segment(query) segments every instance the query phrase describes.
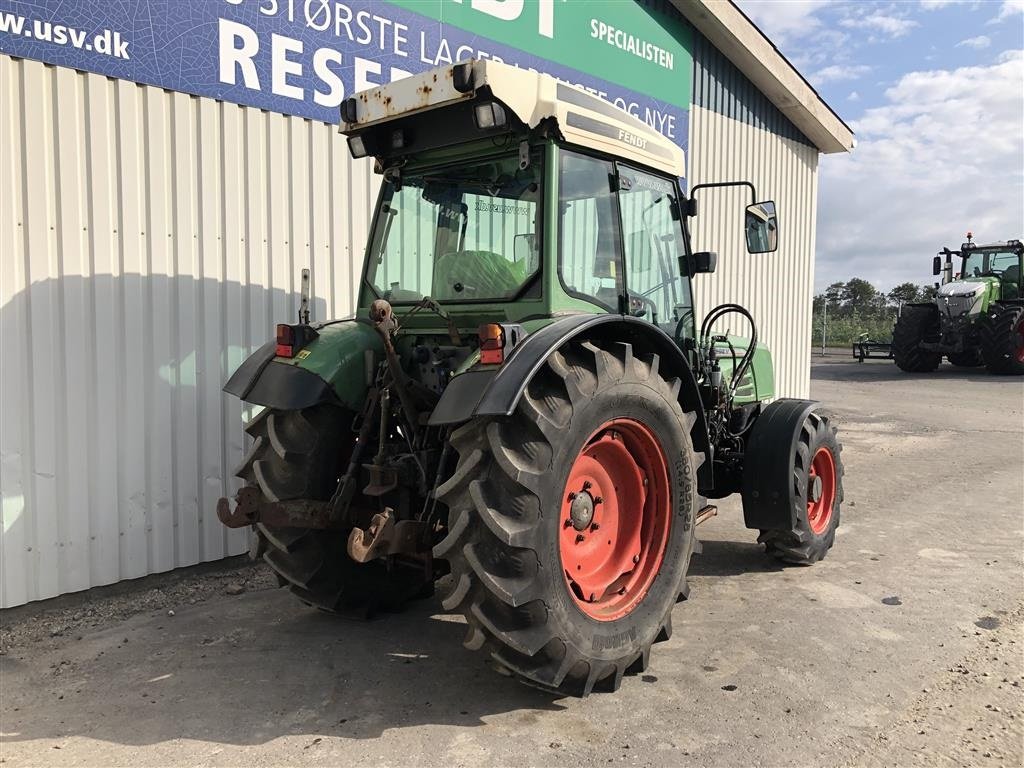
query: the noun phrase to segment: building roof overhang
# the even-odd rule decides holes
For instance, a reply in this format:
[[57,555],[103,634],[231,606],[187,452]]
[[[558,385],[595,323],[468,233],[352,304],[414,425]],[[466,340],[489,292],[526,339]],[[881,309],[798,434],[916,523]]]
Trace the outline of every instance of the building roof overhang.
[[671,0],[673,6],[753,83],[822,153],[850,152],[856,145],[853,132],[756,25],[730,0]]

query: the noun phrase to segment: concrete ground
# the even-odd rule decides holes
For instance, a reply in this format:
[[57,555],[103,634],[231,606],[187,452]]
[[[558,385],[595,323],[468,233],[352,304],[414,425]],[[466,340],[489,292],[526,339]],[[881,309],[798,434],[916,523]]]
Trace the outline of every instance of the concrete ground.
[[135,614],[74,624],[81,608],[54,634],[10,631],[0,666],[0,760],[10,765],[508,765],[1021,765],[1024,760],[1024,563],[1024,381],[950,369],[923,378],[899,374],[891,362],[857,364],[829,357],[814,363],[812,393],[834,412],[844,446],[846,502],[836,547],[825,561],[810,568],[780,568],[765,558],[732,501],[699,530],[706,547],[693,563],[691,600],[676,607],[673,639],[656,647],[649,672],[626,680],[618,693],[580,700],[552,697],[497,675],[460,645],[464,627],[441,614],[437,601],[420,602],[403,614],[360,625],[310,610],[256,578],[194,599],[178,588],[158,593]]

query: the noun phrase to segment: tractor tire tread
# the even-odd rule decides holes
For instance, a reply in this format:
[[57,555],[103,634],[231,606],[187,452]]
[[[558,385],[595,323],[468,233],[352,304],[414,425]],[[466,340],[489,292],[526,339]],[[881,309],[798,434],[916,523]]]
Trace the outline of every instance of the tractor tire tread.
[[1020,342],[1014,337],[1023,331],[1018,330],[1018,325],[1024,321],[1024,306],[1017,304],[1004,304],[996,303],[991,306],[981,320],[980,329],[981,351],[985,366],[990,373],[998,375],[1024,375],[1024,361],[1019,360],[1017,354]]
[[[538,574],[538,553],[545,542],[539,487],[579,402],[624,379],[656,390],[669,399],[673,384],[660,375],[657,355],[638,359],[629,344],[610,344],[608,348],[572,343],[553,353],[525,391],[512,418],[484,418],[471,421],[455,431],[450,439],[461,460],[452,477],[438,488],[438,499],[450,508],[449,533],[434,549],[434,556],[450,561],[454,584],[442,600],[444,609],[463,614],[469,625],[465,646],[486,651],[502,673],[513,675],[527,685],[562,694],[585,696],[594,691],[616,691],[624,676],[647,669],[650,645],[613,660],[588,658],[555,631]],[[655,642],[671,635],[671,606],[654,632]],[[673,396],[681,429],[693,426]],[[681,600],[687,593],[684,567],[677,592]]]
[[941,353],[919,348],[922,341],[938,341],[939,327],[937,310],[930,306],[911,306],[904,307],[893,331],[892,344],[893,359],[898,367],[905,372],[931,372],[937,369],[942,359]]

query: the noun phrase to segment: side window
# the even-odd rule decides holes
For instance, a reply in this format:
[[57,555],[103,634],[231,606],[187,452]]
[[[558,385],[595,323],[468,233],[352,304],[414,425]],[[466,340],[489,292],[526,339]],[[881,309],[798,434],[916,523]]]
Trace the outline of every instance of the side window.
[[680,333],[689,335],[693,322],[689,280],[679,274],[678,257],[685,252],[682,227],[678,214],[676,185],[672,181],[619,165],[620,185],[619,199],[625,254],[626,286],[628,291],[630,312],[657,325],[672,336],[680,325]]
[[559,267],[561,279],[569,292],[591,301],[610,311],[618,311],[618,298],[622,292],[622,259],[615,201],[611,186],[614,169],[612,163],[563,150],[561,154],[559,188]]

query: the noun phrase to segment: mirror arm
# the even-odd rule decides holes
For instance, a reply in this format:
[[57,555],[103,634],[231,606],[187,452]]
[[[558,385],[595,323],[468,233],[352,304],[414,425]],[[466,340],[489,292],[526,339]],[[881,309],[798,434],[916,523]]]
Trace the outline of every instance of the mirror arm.
[[689,192],[689,198],[694,204],[694,212],[687,214],[691,216],[695,215],[696,210],[696,194],[698,190],[703,189],[743,186],[749,188],[751,195],[751,205],[756,204],[757,198],[756,189],[751,181],[729,181],[727,182],[719,182],[703,183],[695,185]]

